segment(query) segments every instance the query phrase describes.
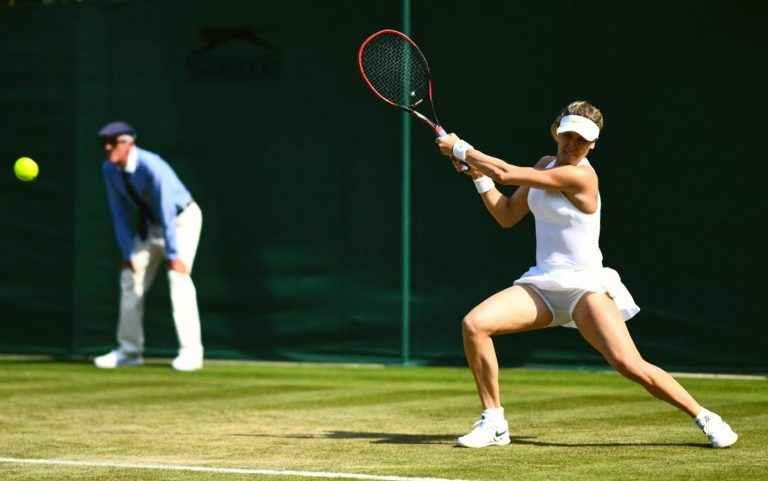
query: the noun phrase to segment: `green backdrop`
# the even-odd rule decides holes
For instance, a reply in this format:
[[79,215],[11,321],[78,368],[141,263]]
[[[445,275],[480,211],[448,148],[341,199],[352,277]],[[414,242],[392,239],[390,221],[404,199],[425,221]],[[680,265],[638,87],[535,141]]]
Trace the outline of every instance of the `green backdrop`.
[[[554,150],[547,130],[553,116],[572,99],[587,98],[603,109],[607,125],[591,160],[599,172],[604,206],[601,244],[607,265],[617,269],[643,311],[628,325],[645,357],[668,368],[741,372],[768,371],[768,331],[762,306],[763,242],[758,231],[767,207],[760,183],[765,173],[767,7],[743,7],[713,1],[611,6],[573,2],[426,2],[284,1],[57,1],[0,2],[0,77],[3,126],[0,156],[6,172],[1,175],[0,351],[90,356],[113,347],[118,295],[118,258],[100,174],[101,155],[94,134],[101,124],[119,117],[139,128],[139,144],[169,161],[202,207],[205,225],[194,271],[208,356],[306,360],[462,363],[460,319],[477,302],[512,283],[535,259],[531,218],[505,232],[486,213],[471,184],[438,155],[428,131],[416,122],[411,128],[410,213],[409,352],[403,353],[402,310],[402,116],[377,102],[360,82],[355,59],[357,46],[371,31],[407,24],[432,63],[438,111],[444,124],[483,150],[525,166]],[[574,330],[559,329],[498,339],[502,364],[603,364]],[[171,355],[176,346],[165,279],[160,276],[148,299],[146,326],[149,355]],[[23,185],[11,175],[11,162],[25,154],[42,166],[39,181]]]

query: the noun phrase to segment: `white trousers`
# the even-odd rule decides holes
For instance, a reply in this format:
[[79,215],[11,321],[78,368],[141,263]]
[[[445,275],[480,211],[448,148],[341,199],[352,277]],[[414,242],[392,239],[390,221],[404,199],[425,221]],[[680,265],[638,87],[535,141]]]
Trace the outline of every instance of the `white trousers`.
[[[166,264],[163,232],[161,227],[150,225],[146,241],[136,238],[131,256],[133,271],[125,268],[120,274],[121,295],[117,335],[121,351],[141,354],[144,348],[144,340],[143,320],[145,295],[151,286],[160,267]],[[195,287],[190,275],[167,270],[173,319],[179,344],[179,353],[202,354],[201,328]],[[178,254],[191,273],[199,241],[202,224],[202,213],[197,203],[191,203],[175,220]]]

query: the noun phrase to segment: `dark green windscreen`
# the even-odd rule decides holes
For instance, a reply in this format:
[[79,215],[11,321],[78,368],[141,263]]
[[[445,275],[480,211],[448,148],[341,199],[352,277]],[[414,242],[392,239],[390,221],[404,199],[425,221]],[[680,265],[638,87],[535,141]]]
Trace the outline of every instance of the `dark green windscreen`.
[[[113,347],[118,297],[118,257],[100,173],[101,156],[94,134],[105,121],[123,118],[139,129],[139,144],[170,162],[204,211],[203,232],[194,274],[209,357],[398,362],[401,358],[401,117],[365,90],[356,68],[357,45],[374,30],[403,25],[401,2],[87,1],[21,2],[0,6],[0,78],[3,121],[0,186],[3,203],[0,272],[0,351],[92,355]],[[606,126],[591,159],[600,176],[603,211],[602,247],[606,264],[618,270],[643,311],[628,325],[645,357],[667,368],[719,371],[767,371],[768,334],[761,301],[764,243],[758,232],[768,205],[759,184],[764,175],[766,9],[738,7],[715,1],[598,8],[571,1],[556,5],[529,2],[412,2],[412,34],[428,56],[434,77],[437,109],[444,124],[484,151],[523,166],[554,150],[547,128],[555,114],[572,99],[586,98],[604,110]],[[463,363],[460,328],[461,317],[489,294],[508,286],[535,261],[532,219],[505,232],[493,223],[470,184],[437,154],[429,130],[413,122],[410,358],[421,363]],[[556,329],[498,339],[502,364],[602,364],[574,330]],[[160,275],[147,300],[147,354],[171,355],[176,347],[165,278]],[[23,154],[35,158],[42,168],[38,182],[23,184],[12,177],[11,163]]]

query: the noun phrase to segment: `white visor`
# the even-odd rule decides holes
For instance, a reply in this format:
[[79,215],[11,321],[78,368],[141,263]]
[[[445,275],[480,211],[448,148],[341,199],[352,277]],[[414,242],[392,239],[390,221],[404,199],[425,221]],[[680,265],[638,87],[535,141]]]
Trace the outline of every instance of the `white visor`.
[[557,135],[566,132],[574,132],[578,134],[586,140],[591,142],[597,139],[599,135],[600,129],[591,119],[577,115],[567,115],[561,118],[560,123],[556,131]]

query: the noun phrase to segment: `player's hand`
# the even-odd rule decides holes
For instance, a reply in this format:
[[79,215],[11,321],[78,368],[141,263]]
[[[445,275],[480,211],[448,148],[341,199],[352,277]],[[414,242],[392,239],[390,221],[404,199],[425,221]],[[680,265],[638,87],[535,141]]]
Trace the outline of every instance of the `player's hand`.
[[462,173],[466,175],[472,179],[475,179],[483,176],[484,174],[477,169],[455,159],[456,158],[451,157],[451,161],[454,168],[457,172]]
[[127,269],[132,271],[133,272],[134,271],[134,267],[133,266],[132,261],[128,260],[129,261],[122,261],[121,264],[121,270],[125,270]]
[[182,260],[178,259],[172,259],[167,261],[168,269],[178,272],[182,274],[187,274],[189,273],[188,269],[186,265]]
[[455,133],[451,133],[451,134],[439,137],[436,140],[440,151],[444,156],[452,157],[453,149],[453,145],[460,139]]

